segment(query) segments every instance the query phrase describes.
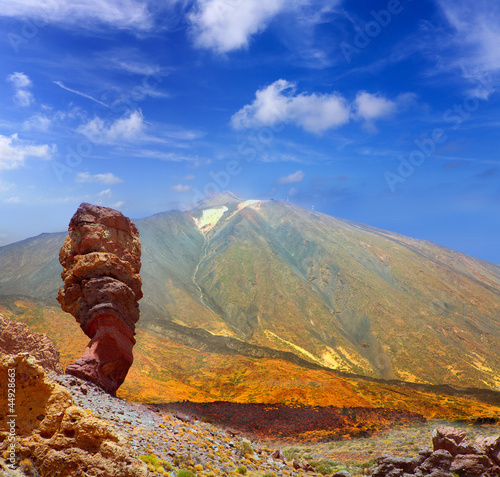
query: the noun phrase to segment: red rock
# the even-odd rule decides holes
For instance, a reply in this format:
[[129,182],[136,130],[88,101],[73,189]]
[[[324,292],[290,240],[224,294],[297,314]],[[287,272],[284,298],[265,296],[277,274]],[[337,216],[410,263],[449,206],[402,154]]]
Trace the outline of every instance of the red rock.
[[486,455],[472,455],[457,455],[454,460],[450,470],[462,477],[500,477],[500,468],[493,463]]
[[0,315],[0,351],[10,355],[26,352],[35,358],[43,368],[49,371],[60,374],[64,373],[59,361],[60,356],[58,351],[55,346],[47,335],[31,331],[25,323],[14,322]]
[[280,447],[278,448],[277,448],[272,452],[270,456],[275,459],[283,460],[283,461],[285,460],[285,456],[284,455],[281,447]]
[[314,469],[308,462],[304,460],[300,465],[301,468],[305,471],[314,471]]
[[70,221],[68,235],[59,255],[59,260],[63,267],[62,278],[65,286],[59,291],[58,300],[63,310],[73,315],[87,336],[91,338],[81,358],[66,368],[67,373],[95,383],[114,396],[118,388],[123,382],[133,361],[132,349],[135,343],[135,325],[139,318],[138,300],[142,297],[142,285],[139,273],[141,266],[140,260],[141,248],[137,228],[127,217],[113,209],[82,203]]
[[475,444],[478,448],[498,465],[500,465],[500,435],[486,437],[480,436],[475,440]]
[[435,451],[441,449],[446,450],[454,456],[460,454],[479,454],[480,450],[475,445],[468,441],[466,434],[461,430],[451,427],[442,426],[433,430],[432,436],[433,446]]
[[193,418],[191,416],[184,414],[180,412],[175,413],[175,417],[181,421],[186,423],[190,423],[193,422]]

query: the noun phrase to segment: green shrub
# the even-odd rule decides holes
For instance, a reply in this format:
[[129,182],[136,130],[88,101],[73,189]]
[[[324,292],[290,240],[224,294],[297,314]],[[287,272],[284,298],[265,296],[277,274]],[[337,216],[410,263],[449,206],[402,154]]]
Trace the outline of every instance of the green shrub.
[[177,472],[176,477],[196,477],[196,475],[192,472],[188,470],[179,470],[181,471]]
[[320,473],[324,475],[330,474],[337,470],[337,465],[336,463],[331,461],[324,460],[322,461],[312,461],[308,463],[313,467],[315,471]]
[[247,468],[244,466],[239,466],[236,470],[239,474],[244,475],[247,473]]
[[243,440],[237,447],[238,450],[242,457],[248,454],[254,455],[253,454],[254,452],[250,442]]
[[152,455],[141,455],[140,458],[143,462],[154,465],[156,465],[158,461],[158,459],[156,456]]

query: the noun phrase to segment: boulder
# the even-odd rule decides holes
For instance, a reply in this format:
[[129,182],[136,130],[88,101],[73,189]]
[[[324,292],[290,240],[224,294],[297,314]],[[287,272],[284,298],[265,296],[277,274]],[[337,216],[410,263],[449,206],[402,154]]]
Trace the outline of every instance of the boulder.
[[442,449],[447,451],[454,456],[460,454],[479,454],[480,450],[472,443],[468,439],[465,433],[457,428],[442,426],[435,429],[432,434],[432,438],[434,450]]
[[493,463],[489,457],[485,455],[467,454],[461,454],[456,456],[451,467],[451,471],[457,474],[461,477],[475,477],[479,476],[484,477],[500,477],[500,468]]
[[463,431],[450,427],[438,427],[432,433],[432,438],[434,450],[423,449],[415,459],[388,456],[380,457],[377,462],[377,466],[372,473],[372,477],[451,477],[455,476],[464,477],[500,477],[500,468],[498,464],[500,451],[500,436],[488,437],[478,437],[472,445]]
[[139,319],[138,301],[142,298],[142,285],[139,273],[141,266],[141,249],[138,231],[134,224],[119,211],[82,202],[70,222],[67,236],[59,255],[59,260],[64,269],[61,274],[64,284],[57,297],[63,310],[73,315],[86,335],[91,339],[80,359],[67,367],[66,373],[93,382],[114,396],[117,390],[124,380],[133,361],[132,349],[135,344],[135,325]]
[[[113,477],[147,477],[147,467],[139,458],[135,450],[128,445],[124,438],[115,432],[111,425],[74,404],[71,394],[64,388],[50,379],[35,358],[24,352],[13,356],[0,354],[0,409],[9,409],[8,378],[15,375],[15,460],[18,462],[29,458],[40,477],[68,477],[72,476]],[[10,416],[3,412],[0,416],[0,454],[9,449]]]
[[59,361],[60,357],[59,353],[55,346],[48,336],[42,333],[37,333],[30,330],[26,324],[12,321],[0,314],[0,351],[6,354],[14,355],[19,353],[26,352],[35,357],[42,366],[47,370],[61,375],[63,371]]

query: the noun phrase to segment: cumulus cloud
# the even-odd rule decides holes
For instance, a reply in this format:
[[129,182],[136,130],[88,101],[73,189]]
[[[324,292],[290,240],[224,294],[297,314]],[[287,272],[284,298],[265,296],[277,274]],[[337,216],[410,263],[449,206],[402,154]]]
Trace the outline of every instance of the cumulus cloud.
[[305,173],[301,170],[300,170],[289,175],[281,177],[278,179],[278,183],[281,184],[288,184],[300,182],[304,179],[305,175]]
[[[37,0],[8,1],[0,0],[0,16],[18,18],[35,18],[45,23],[57,24],[66,27],[73,27],[94,29],[103,24],[117,29],[130,30],[147,30],[153,27],[153,17],[150,11],[149,2],[144,0],[87,0],[83,2],[79,0],[51,1],[41,2]],[[167,4],[172,4],[176,2],[172,0]]]
[[196,9],[190,14],[189,18],[192,24],[192,32],[194,36],[196,45],[203,48],[212,49],[220,53],[224,53],[247,46],[251,36],[264,30],[268,24],[287,4],[286,0],[231,0],[198,0]]
[[[457,62],[465,65],[466,69],[471,70],[475,69],[479,72],[491,72],[500,70],[500,3],[487,0],[476,0],[472,2],[468,0],[436,0],[446,18],[454,30],[453,42],[457,48],[456,52],[458,56]],[[463,72],[468,76],[473,76],[474,72]]]
[[178,185],[171,186],[170,189],[175,192],[182,193],[186,193],[191,191],[192,190],[192,186],[188,185],[176,184]]
[[9,137],[0,135],[0,170],[7,170],[16,169],[23,166],[27,158],[51,159],[51,158],[56,146],[42,145],[34,145],[19,139],[17,133]]
[[231,125],[236,129],[249,128],[263,126],[270,126],[282,122],[289,122],[301,127],[306,130],[318,134],[341,126],[349,121],[350,108],[344,97],[337,93],[325,94],[313,94],[296,93],[296,84],[281,79],[256,92],[255,100],[250,104],[245,106],[231,117]]
[[361,91],[357,95],[354,102],[355,108],[355,113],[358,118],[369,121],[390,116],[396,112],[397,108],[396,102],[387,99],[375,94],[371,94],[365,91]]
[[17,105],[21,107],[25,107],[30,106],[34,102],[34,98],[32,94],[28,89],[32,87],[32,83],[29,77],[25,74],[21,72],[15,72],[7,77],[7,80],[12,83],[15,89],[14,100]]
[[132,112],[127,116],[118,119],[112,122],[106,122],[98,116],[78,128],[76,131],[86,136],[91,143],[99,143],[112,144],[121,141],[133,141],[142,137],[145,127],[144,117],[140,109]]
[[122,183],[123,181],[112,173],[107,173],[97,174],[93,175],[87,172],[82,172],[77,174],[75,181],[79,183],[93,183],[113,185],[114,184]]
[[233,115],[231,119],[231,124],[234,129],[255,128],[266,126],[272,126],[279,123],[290,123],[300,127],[309,132],[321,134],[328,130],[336,129],[347,123],[352,119],[362,120],[368,128],[374,129],[374,121],[389,118],[400,110],[414,104],[416,96],[412,93],[402,93],[394,100],[387,99],[380,94],[372,94],[365,91],[359,91],[351,105],[340,93],[318,94],[297,93],[295,84],[282,79],[256,92],[255,99],[252,103],[245,106]]

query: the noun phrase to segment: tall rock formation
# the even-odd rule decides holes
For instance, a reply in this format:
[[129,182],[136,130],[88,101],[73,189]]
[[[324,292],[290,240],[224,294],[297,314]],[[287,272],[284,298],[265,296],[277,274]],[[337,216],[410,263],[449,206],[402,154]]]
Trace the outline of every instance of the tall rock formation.
[[82,203],[70,221],[67,237],[59,255],[59,260],[64,269],[61,275],[65,286],[60,290],[57,298],[63,310],[73,315],[87,336],[91,338],[82,357],[68,367],[65,372],[95,383],[114,396],[118,388],[123,382],[133,361],[132,349],[135,343],[135,325],[139,318],[138,300],[142,298],[140,271],[141,265],[141,248],[138,231],[134,224],[120,212],[110,208]]

